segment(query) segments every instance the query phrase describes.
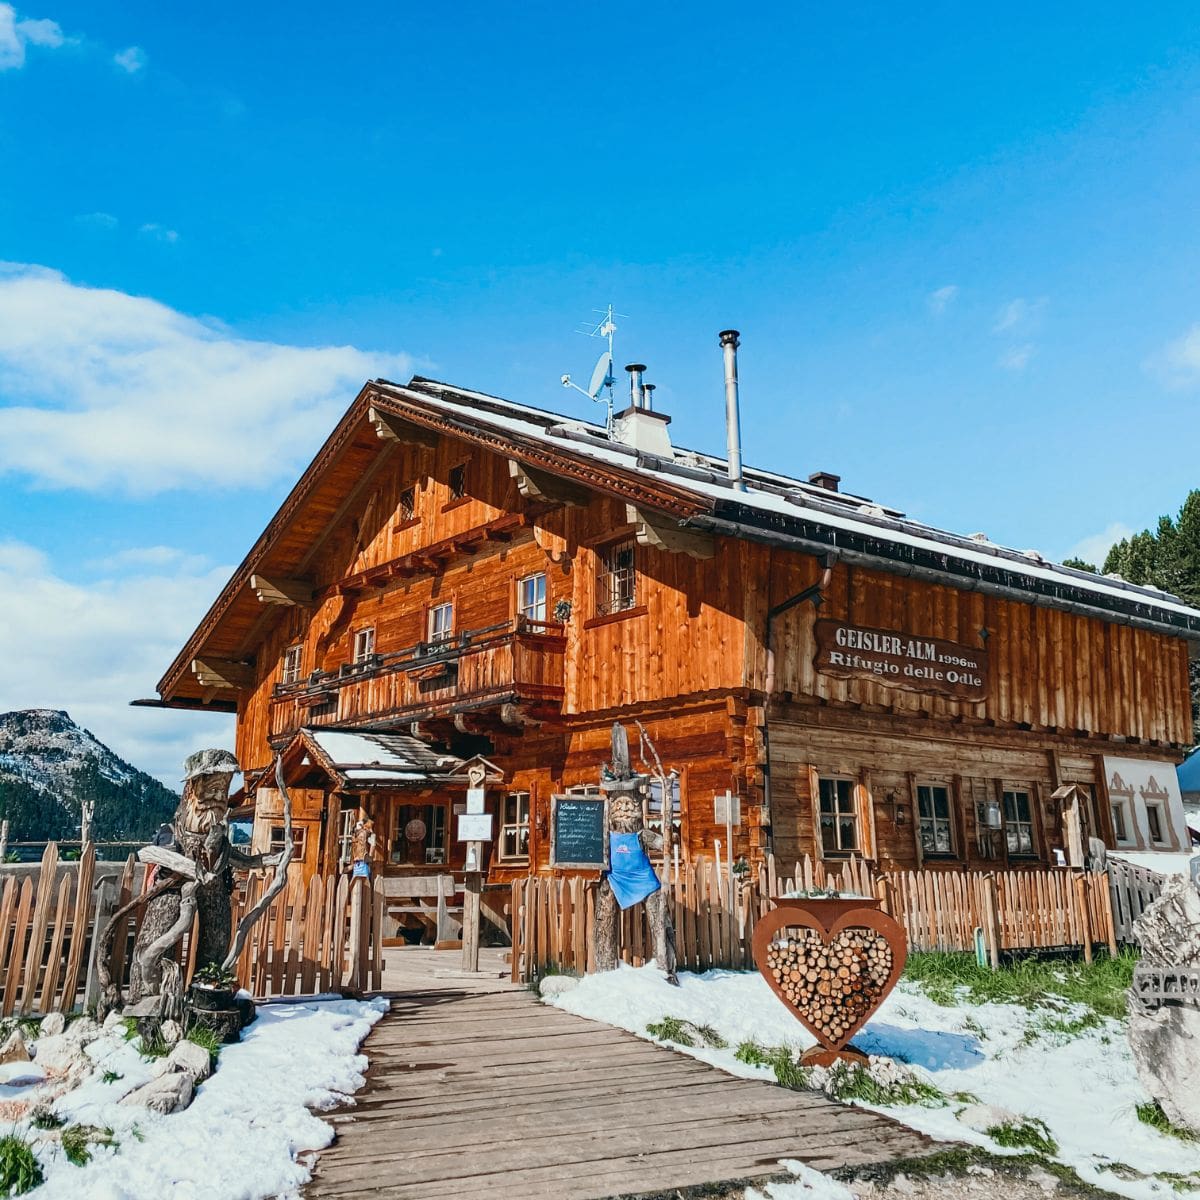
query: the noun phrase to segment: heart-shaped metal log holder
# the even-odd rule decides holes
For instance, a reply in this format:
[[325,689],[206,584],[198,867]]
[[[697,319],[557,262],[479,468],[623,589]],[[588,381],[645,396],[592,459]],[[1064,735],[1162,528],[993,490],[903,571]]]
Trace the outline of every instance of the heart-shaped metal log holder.
[[906,961],[907,941],[904,927],[877,908],[876,900],[824,900],[782,901],[757,924],[752,942],[755,963],[774,992],[816,1038],[820,1046],[805,1053],[803,1062],[824,1066],[841,1057],[861,1059],[865,1056],[847,1045],[878,1008],[899,979]]

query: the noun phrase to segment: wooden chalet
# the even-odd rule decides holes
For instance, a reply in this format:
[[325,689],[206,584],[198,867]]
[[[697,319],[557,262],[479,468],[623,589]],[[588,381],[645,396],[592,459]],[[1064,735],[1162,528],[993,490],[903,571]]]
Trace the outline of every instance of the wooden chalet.
[[376,870],[403,877],[462,871],[464,847],[454,835],[472,759],[484,763],[496,837],[486,847],[489,883],[548,870],[550,797],[596,790],[614,719],[627,723],[636,752],[639,721],[675,780],[671,799],[683,855],[710,854],[726,833],[713,802],[728,790],[742,799],[733,852],[753,863],[770,847],[785,869],[799,856],[866,856],[885,868],[1050,865],[1094,835],[1109,845],[1187,846],[1181,814],[1161,805],[1152,845],[1134,793],[1110,794],[1116,760],[1147,765],[1146,779],[1171,775],[1192,740],[1187,661],[1200,640],[1200,613],[1165,593],[1047,563],[1039,555],[933,529],[843,489],[831,473],[796,479],[750,469],[732,478],[725,460],[671,445],[668,416],[651,410],[636,370],[630,406],[606,428],[416,376],[406,386],[376,379],[362,390],[157,686],[162,706],[237,713],[237,754],[257,799],[255,841],[262,847],[282,833],[270,766],[277,751],[296,798],[304,872],[344,868],[354,814],[368,812],[378,833]]

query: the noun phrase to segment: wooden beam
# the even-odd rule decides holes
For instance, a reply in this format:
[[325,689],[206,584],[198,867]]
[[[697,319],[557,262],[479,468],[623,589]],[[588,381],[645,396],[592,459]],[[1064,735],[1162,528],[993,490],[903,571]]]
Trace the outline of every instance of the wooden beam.
[[290,578],[268,578],[261,575],[253,574],[250,581],[252,588],[261,604],[309,607],[314,604],[314,589],[312,584],[306,580]]
[[510,476],[515,480],[520,494],[523,499],[565,504],[571,506],[586,506],[591,498],[589,492],[577,483],[528,466],[511,457],[508,461]]
[[207,688],[241,690],[250,688],[254,682],[254,667],[249,663],[219,658],[198,658],[193,660],[191,667],[193,673],[200,684]]
[[685,553],[697,559],[711,559],[715,553],[715,542],[712,534],[679,527],[671,518],[648,512],[631,504],[626,504],[627,520],[635,526],[635,536],[639,544],[671,552]]
[[370,406],[368,413],[368,418],[380,440],[390,441],[431,448],[437,447],[438,435],[432,431],[408,421],[403,418]]

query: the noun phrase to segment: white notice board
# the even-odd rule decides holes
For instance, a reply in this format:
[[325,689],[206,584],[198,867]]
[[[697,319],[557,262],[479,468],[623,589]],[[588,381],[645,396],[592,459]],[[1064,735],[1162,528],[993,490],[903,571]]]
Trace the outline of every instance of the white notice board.
[[492,814],[479,814],[467,813],[458,815],[458,827],[457,840],[461,842],[492,840]]

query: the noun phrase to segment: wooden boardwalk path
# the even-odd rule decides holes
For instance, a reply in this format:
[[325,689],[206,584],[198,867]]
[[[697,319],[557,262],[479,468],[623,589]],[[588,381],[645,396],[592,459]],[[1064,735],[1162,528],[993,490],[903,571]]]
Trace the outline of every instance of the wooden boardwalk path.
[[778,1173],[780,1158],[797,1158],[823,1169],[929,1153],[928,1139],[882,1116],[762,1082],[742,1080],[619,1030],[541,1004],[525,991],[474,993],[451,986],[399,996],[364,1044],[372,1065],[354,1104],[334,1114],[337,1140],[320,1156],[307,1194],[311,1199],[393,1197],[399,1200],[536,1200],[588,1200]]

